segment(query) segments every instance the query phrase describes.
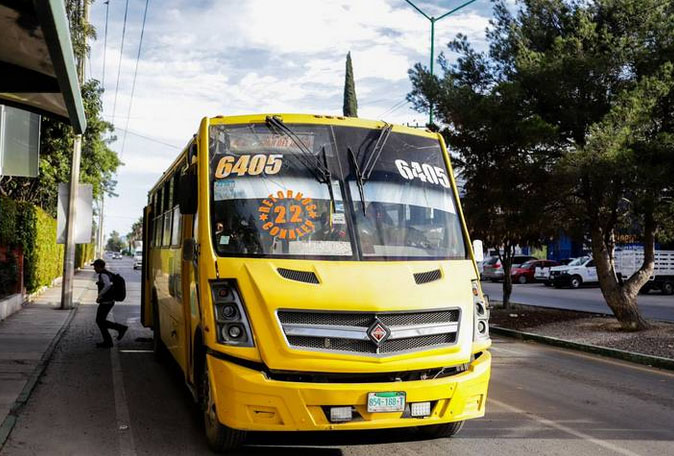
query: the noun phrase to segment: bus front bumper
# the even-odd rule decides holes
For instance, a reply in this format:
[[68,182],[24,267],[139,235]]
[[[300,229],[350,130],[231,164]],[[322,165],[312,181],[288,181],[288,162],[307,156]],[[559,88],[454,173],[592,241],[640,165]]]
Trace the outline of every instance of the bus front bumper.
[[[490,352],[484,351],[464,372],[451,376],[435,379],[401,382],[379,383],[316,383],[269,380],[263,373],[209,355],[207,359],[218,419],[223,424],[233,429],[257,431],[296,431],[377,429],[422,426],[465,420],[484,416],[491,362]],[[423,418],[405,417],[403,412],[381,413],[367,413],[367,395],[372,392],[405,392],[406,403],[431,402],[431,415]],[[354,410],[352,421],[335,423],[330,421],[329,410],[331,406],[352,406]]]

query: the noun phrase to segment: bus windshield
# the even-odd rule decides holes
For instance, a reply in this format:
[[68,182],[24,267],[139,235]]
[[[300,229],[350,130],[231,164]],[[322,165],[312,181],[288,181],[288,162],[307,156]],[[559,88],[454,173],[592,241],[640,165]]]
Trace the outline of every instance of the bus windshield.
[[[267,256],[351,259],[433,259],[466,258],[466,250],[457,209],[440,146],[437,140],[414,135],[392,133],[380,145],[381,153],[372,155],[382,130],[322,125],[288,125],[293,135],[263,124],[211,126],[209,138],[211,211],[213,241],[217,254],[223,256]],[[368,179],[359,179],[355,168],[363,168],[366,163],[370,163]]]

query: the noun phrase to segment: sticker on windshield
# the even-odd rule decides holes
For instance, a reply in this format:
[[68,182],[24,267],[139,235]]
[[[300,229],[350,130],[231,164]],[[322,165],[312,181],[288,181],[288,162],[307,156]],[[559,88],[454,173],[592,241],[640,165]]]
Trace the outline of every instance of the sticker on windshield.
[[417,179],[425,183],[430,183],[436,185],[440,185],[446,188],[451,188],[447,174],[444,169],[437,166],[433,166],[426,163],[421,164],[413,161],[409,162],[398,158],[395,163],[399,173],[404,179],[409,180]]
[[283,162],[283,155],[279,154],[272,154],[268,155],[262,154],[254,155],[239,155],[241,156],[226,155],[219,160],[215,170],[215,178],[222,179],[234,174],[237,176],[255,176],[263,174],[271,176],[280,172]]
[[313,221],[318,218],[317,206],[311,198],[306,197],[300,192],[295,192],[291,190],[279,191],[274,194],[268,195],[266,199],[262,201],[262,205],[258,209],[259,217],[259,221],[263,223],[262,229],[266,231],[272,236],[282,239],[298,239],[313,232],[316,227]]
[[334,224],[346,224],[346,220],[345,215],[344,213],[333,213],[331,217],[333,225]]
[[214,201],[221,201],[235,198],[235,193],[234,191],[235,187],[233,181],[228,181],[223,180],[219,181],[215,181],[213,190],[214,196]]

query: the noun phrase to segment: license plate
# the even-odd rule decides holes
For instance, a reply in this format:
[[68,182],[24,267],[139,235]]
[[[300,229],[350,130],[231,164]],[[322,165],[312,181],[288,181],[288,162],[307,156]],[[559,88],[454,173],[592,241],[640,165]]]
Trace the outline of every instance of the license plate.
[[370,413],[381,412],[394,412],[403,411],[405,406],[405,392],[381,392],[379,393],[368,393],[367,411]]

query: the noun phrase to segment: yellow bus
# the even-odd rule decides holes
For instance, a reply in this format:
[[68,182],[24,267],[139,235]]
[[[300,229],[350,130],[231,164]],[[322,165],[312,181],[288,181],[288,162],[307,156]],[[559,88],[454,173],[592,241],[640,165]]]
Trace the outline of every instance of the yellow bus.
[[469,241],[447,150],[440,134],[380,122],[334,116],[279,114],[203,118],[198,131],[150,192],[144,215],[144,244],[141,322],[154,330],[155,351],[170,353],[184,373],[186,383],[203,411],[207,443],[218,452],[241,446],[248,431],[329,431],[415,427],[419,433],[438,437],[455,435],[465,420],[484,416],[491,362],[487,303],[479,285],[476,261],[483,251]]

